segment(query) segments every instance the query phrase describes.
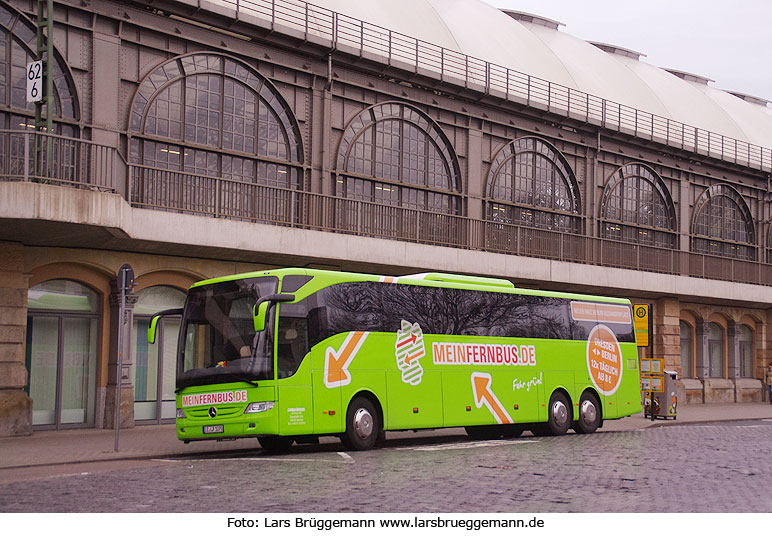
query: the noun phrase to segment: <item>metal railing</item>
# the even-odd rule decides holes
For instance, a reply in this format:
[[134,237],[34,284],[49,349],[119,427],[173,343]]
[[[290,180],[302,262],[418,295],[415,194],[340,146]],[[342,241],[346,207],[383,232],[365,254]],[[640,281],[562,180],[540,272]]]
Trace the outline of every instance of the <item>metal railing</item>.
[[135,207],[356,235],[601,266],[772,286],[772,264],[689,252],[490,221],[391,206],[245,182],[125,163],[117,149],[88,141],[31,131],[0,131],[0,181],[26,181],[118,192],[122,192],[125,180],[129,185],[127,199]]
[[281,33],[410,71],[557,114],[680,149],[755,169],[772,171],[772,149],[739,140],[586,93],[424,41],[321,7],[299,0],[216,0],[220,4],[230,7],[235,18]]
[[34,131],[0,130],[0,181],[33,181],[54,184],[87,187],[107,191],[116,191],[115,179],[125,177],[123,160],[115,148],[84,140]]
[[674,250],[666,248],[560,232],[510,224],[397,207],[312,193],[141,166],[130,165],[131,204],[138,207],[272,224],[300,228],[507,254],[608,267],[772,286],[772,265],[756,262]]

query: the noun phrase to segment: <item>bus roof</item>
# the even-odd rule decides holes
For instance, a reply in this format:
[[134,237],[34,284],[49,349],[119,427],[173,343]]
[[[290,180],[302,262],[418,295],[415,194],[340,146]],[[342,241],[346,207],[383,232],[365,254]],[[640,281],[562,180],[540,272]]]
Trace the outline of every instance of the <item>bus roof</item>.
[[236,274],[199,281],[191,285],[191,289],[217,283],[264,276],[274,276],[278,278],[293,275],[308,276],[312,277],[321,276],[327,278],[330,285],[337,283],[364,281],[382,282],[398,284],[423,285],[492,292],[498,292],[529,295],[555,297],[580,300],[589,300],[601,302],[630,304],[629,299],[575,293],[519,288],[508,280],[503,279],[444,273],[424,273],[401,276],[390,276],[316,269],[294,268],[283,268]]

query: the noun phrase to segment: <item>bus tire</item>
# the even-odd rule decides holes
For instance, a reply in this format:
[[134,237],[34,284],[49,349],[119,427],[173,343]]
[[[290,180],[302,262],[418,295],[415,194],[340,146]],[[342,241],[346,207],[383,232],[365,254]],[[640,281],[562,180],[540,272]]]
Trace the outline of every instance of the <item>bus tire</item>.
[[353,399],[350,404],[347,412],[345,433],[341,436],[342,443],[349,449],[361,451],[371,449],[377,441],[381,431],[380,416],[372,401],[365,397],[358,396]]
[[566,396],[561,391],[556,391],[551,396],[548,409],[548,420],[546,428],[547,434],[553,436],[560,436],[565,434],[571,426],[572,420],[572,412],[570,404]]
[[468,437],[472,440],[489,440],[501,438],[502,432],[496,425],[480,425],[478,426],[469,426],[465,427],[465,431]]
[[502,435],[504,439],[512,438],[516,438],[522,435],[524,428],[519,425],[509,424],[511,425],[501,425],[503,433]]
[[279,453],[288,451],[295,441],[292,437],[272,436],[264,437],[258,438],[258,441],[263,450],[273,453]]
[[597,397],[592,392],[585,392],[580,399],[578,417],[577,421],[574,427],[575,433],[586,434],[595,432],[601,424],[601,407]]

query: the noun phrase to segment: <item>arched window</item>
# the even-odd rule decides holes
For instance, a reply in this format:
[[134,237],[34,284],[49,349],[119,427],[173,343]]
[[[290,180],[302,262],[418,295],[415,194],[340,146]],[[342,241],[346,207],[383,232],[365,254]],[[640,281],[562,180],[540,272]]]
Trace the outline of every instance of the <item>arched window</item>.
[[668,190],[661,178],[647,166],[640,164],[629,164],[620,168],[609,178],[603,194],[601,214],[602,224],[602,235],[606,238],[637,244],[641,244],[673,249],[677,247],[677,226],[674,206]]
[[387,103],[367,108],[350,122],[342,138],[338,159],[339,174],[336,189],[338,196],[358,200],[371,201],[385,205],[449,214],[459,214],[460,175],[456,159],[449,142],[438,126],[426,115],[409,105],[398,103]]
[[151,420],[158,423],[163,419],[173,419],[175,415],[176,352],[180,325],[180,318],[164,317],[159,322],[156,333],[156,344],[150,345],[147,340],[147,333],[152,315],[160,311],[184,307],[185,293],[175,288],[160,285],[142,289],[137,292],[138,297],[133,313],[132,378],[134,389],[134,420]]
[[574,175],[566,160],[558,150],[543,140],[531,136],[511,141],[495,154],[487,180],[488,190],[487,219],[491,221],[578,234],[581,230],[579,189]]
[[693,370],[692,366],[693,362],[693,329],[686,321],[680,321],[680,346],[682,378],[693,378]]
[[754,353],[754,340],[753,331],[749,326],[742,324],[739,328],[739,332],[738,337],[739,341],[740,363],[740,377],[753,378]]
[[[80,115],[74,81],[63,59],[55,48],[53,56],[53,133],[67,138],[46,137],[46,143],[38,144],[33,137],[26,137],[18,133],[0,132],[0,177],[14,177],[45,176],[48,181],[68,183],[84,182],[78,161],[77,142],[68,138],[80,137],[78,122]],[[26,64],[35,59],[37,46],[35,25],[5,3],[0,5],[0,129],[27,131],[35,130],[35,103],[26,103]],[[44,102],[42,109],[43,117],[47,117],[47,107]],[[25,154],[30,158],[26,163],[24,158]],[[50,152],[53,158],[47,158]]]
[[67,280],[50,280],[34,286],[28,290],[28,310],[26,352],[26,363],[28,374],[27,393],[33,401],[33,424],[50,428],[58,428],[78,426],[94,426],[95,415],[99,304],[97,293],[78,282]]
[[[130,160],[136,165],[132,183],[132,200],[137,204],[215,214],[254,220],[285,221],[291,213],[289,190],[302,188],[302,146],[298,127],[289,107],[276,89],[254,69],[234,58],[212,53],[196,53],[175,58],[156,68],[140,84],[131,107],[130,124],[131,133]],[[158,173],[154,168],[182,173]]]
[[725,346],[724,330],[722,326],[714,322],[710,322],[708,328],[708,353],[709,357],[708,370],[708,377],[715,378],[720,378],[724,376]]
[[693,252],[737,259],[756,260],[756,253],[754,226],[750,211],[741,195],[733,188],[727,185],[716,185],[706,190],[695,203],[692,231],[691,248]]
[[366,203],[345,204],[338,222],[339,227],[377,235],[412,238],[437,242],[455,239],[456,222],[437,215],[457,215],[461,213],[461,184],[458,163],[450,143],[437,124],[421,111],[402,103],[384,103],[363,110],[347,126],[339,147],[336,192],[337,197]]
[[[26,64],[35,59],[37,46],[35,25],[26,18],[5,4],[0,4],[0,108],[0,129],[34,129],[35,104],[26,102]],[[79,112],[74,82],[68,68],[59,53],[55,49],[53,70],[54,104],[53,117],[56,123],[55,133],[76,137]],[[44,105],[42,114],[45,118],[46,110]]]
[[767,252],[766,257],[767,257],[766,261],[768,264],[772,264],[772,221],[768,225],[769,230],[767,238]]

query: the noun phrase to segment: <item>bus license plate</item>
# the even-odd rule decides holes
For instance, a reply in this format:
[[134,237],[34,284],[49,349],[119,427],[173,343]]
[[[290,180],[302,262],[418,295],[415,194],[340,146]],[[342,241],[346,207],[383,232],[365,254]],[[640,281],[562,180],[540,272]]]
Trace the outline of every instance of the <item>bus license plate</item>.
[[203,433],[206,434],[223,433],[224,431],[224,425],[209,425],[207,426],[203,426]]

